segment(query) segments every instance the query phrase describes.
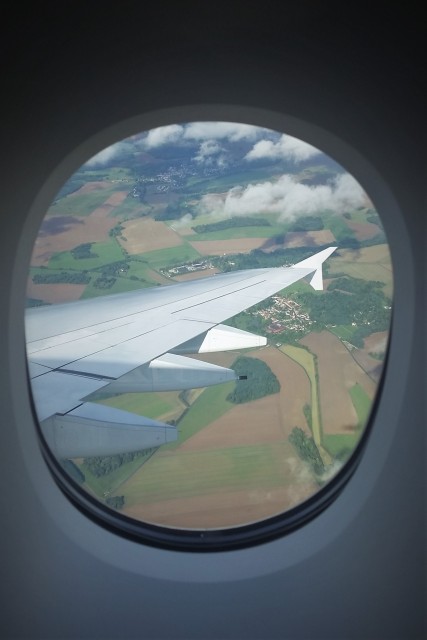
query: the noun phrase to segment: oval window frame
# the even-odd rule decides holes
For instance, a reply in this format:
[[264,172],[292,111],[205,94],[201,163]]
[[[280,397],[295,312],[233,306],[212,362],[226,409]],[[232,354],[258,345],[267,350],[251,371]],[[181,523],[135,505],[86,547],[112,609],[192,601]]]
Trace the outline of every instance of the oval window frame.
[[[98,524],[129,539],[142,541],[146,544],[173,550],[200,551],[220,551],[248,547],[280,538],[312,520],[335,500],[358,467],[375,419],[380,402],[387,373],[388,354],[383,373],[369,421],[362,438],[352,455],[343,468],[328,485],[303,504],[290,511],[262,522],[226,530],[215,530],[202,532],[173,530],[173,540],[167,531],[165,537],[160,535],[164,528],[150,525],[144,535],[132,529],[134,522],[141,529],[140,523],[131,519],[124,525],[126,518],[84,495],[76,484],[65,475],[49,451],[43,451],[44,457],[61,489],[75,505]],[[286,132],[320,148],[339,162],[366,188],[366,180],[372,169],[360,155],[332,134],[318,127],[285,115],[245,107],[215,106],[208,107],[204,105],[157,111],[124,121],[95,135],[70,153],[51,175],[41,189],[27,220],[34,241],[46,208],[46,202],[50,203],[58,189],[82,163],[82,158],[88,158],[107,146],[132,134],[137,130],[145,130],[173,122],[196,120],[221,120],[252,124]],[[388,221],[382,217],[385,226],[393,260],[395,253],[387,227]],[[378,208],[378,201],[369,186],[367,190]],[[341,159],[346,153],[353,162],[346,162]],[[391,334],[387,350],[389,355],[393,340]],[[366,171],[353,170],[355,164]],[[26,256],[28,262],[28,242],[24,242],[27,251]],[[278,522],[284,518],[289,521],[285,524]]]

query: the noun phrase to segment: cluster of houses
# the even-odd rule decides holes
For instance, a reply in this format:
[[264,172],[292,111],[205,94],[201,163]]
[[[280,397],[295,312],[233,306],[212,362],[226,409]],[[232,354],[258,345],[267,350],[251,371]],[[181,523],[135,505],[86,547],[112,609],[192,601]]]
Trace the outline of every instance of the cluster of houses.
[[301,305],[294,300],[277,295],[272,298],[272,303],[268,308],[255,311],[254,314],[259,315],[265,320],[269,321],[267,328],[268,333],[277,334],[286,330],[299,331],[305,331],[309,325],[314,324],[307,313],[301,310]]

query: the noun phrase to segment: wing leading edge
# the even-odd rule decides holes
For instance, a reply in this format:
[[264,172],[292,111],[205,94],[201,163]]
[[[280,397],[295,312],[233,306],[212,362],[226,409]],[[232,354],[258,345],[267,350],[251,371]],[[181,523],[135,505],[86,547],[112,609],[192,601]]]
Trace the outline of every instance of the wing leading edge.
[[147,290],[131,292],[87,300],[30,309],[26,316],[27,356],[36,411],[49,445],[59,457],[103,455],[148,448],[176,439],[176,428],[124,411],[107,408],[89,401],[94,393],[122,393],[139,391],[174,390],[208,386],[235,379],[234,371],[187,358],[183,354],[243,348],[265,344],[267,339],[220,324],[225,320],[267,298],[297,281],[311,275],[310,284],[316,289],[323,289],[322,264],[337,248],[330,247],[290,267],[251,270],[214,275],[210,278]]

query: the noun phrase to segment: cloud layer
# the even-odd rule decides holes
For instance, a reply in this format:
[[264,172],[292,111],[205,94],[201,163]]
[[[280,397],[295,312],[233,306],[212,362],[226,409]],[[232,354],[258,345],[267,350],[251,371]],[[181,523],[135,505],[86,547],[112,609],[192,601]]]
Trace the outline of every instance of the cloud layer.
[[308,159],[321,153],[318,149],[299,139],[256,126],[239,123],[227,122],[194,122],[183,124],[174,124],[151,129],[147,133],[132,137],[107,147],[91,158],[86,164],[90,166],[105,165],[124,152],[132,150],[149,150],[172,144],[196,148],[193,158],[195,162],[212,166],[224,167],[229,164],[229,151],[224,147],[225,143],[236,143],[240,142],[253,143],[252,148],[241,158],[247,161],[287,159],[297,163]]
[[241,187],[232,188],[225,194],[206,194],[201,201],[201,211],[215,215],[230,216],[248,215],[264,213],[279,213],[279,220],[291,220],[301,215],[307,215],[326,210],[341,213],[366,204],[366,194],[355,179],[349,174],[340,174],[334,181],[327,185],[309,186],[297,182],[288,174],[282,176],[275,182],[268,181]]
[[248,160],[269,159],[273,160],[278,159],[288,159],[297,162],[303,161],[321,153],[320,150],[301,140],[288,135],[283,134],[277,142],[266,139],[259,140],[246,155],[244,159]]
[[121,141],[110,146],[102,150],[98,153],[89,159],[85,164],[88,166],[102,166],[107,164],[114,158],[118,156],[128,149],[129,145],[126,141]]

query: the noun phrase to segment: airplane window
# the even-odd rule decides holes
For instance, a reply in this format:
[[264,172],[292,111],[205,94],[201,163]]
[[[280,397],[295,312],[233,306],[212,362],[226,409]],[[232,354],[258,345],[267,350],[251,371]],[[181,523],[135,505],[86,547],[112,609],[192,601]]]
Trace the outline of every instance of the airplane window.
[[373,202],[353,176],[324,152],[299,139],[267,128],[232,122],[188,122],[159,127],[121,140],[86,161],[60,189],[42,221],[32,252],[27,291],[26,334],[29,377],[42,444],[52,471],[70,497],[107,525],[150,543],[173,547],[220,548],[257,542],[301,524],[327,505],[350,477],[368,435],[367,426],[378,394],[387,351],[392,311],[393,275],[387,238]]

